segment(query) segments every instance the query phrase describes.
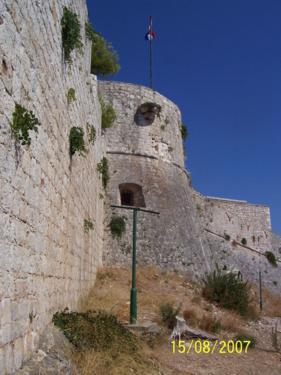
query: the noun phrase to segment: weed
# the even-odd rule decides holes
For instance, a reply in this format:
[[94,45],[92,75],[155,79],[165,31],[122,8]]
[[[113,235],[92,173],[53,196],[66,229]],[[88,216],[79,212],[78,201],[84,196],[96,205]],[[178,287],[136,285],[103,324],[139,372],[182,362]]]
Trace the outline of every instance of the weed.
[[103,157],[100,163],[97,164],[97,171],[101,173],[102,177],[102,183],[105,190],[106,188],[110,178],[109,175],[108,162],[106,157]]
[[84,219],[84,230],[87,234],[89,231],[89,230],[93,230],[94,229],[94,225],[92,221],[89,219]]
[[246,246],[247,242],[246,238],[242,238],[241,242],[244,246],[245,244]]
[[34,130],[37,134],[38,130],[38,127],[40,124],[38,119],[37,119],[32,111],[29,111],[18,103],[15,104],[15,109],[12,116],[12,122],[10,123],[12,134],[18,142],[19,141],[22,145],[31,145],[31,139],[28,131]]
[[181,308],[181,306],[175,307],[172,303],[168,302],[160,305],[160,311],[162,318],[162,320],[167,327],[167,328],[172,329],[173,329],[176,323],[176,317],[178,314]]
[[70,88],[67,93],[67,101],[68,105],[72,103],[72,102],[76,100],[75,90],[74,88]]
[[203,280],[203,289],[202,293],[205,298],[210,301],[216,303],[221,307],[238,311],[242,315],[247,315],[249,308],[249,289],[247,283],[242,281],[236,273],[232,272],[225,273],[216,266],[216,270],[208,274]]
[[72,127],[70,131],[69,137],[70,149],[70,154],[71,158],[75,153],[77,151],[78,151],[80,155],[85,156],[85,154],[87,151],[85,147],[84,136],[84,132],[82,128],[80,127]]
[[126,229],[126,225],[125,218],[123,217],[117,216],[113,216],[111,219],[110,224],[109,224],[112,235],[116,238],[121,238]]
[[71,64],[72,63],[71,52],[75,49],[82,50],[83,45],[81,41],[80,28],[80,23],[77,14],[72,11],[65,6],[63,9],[63,15],[61,21],[62,42],[64,53],[64,57],[67,62]]
[[238,333],[234,338],[234,340],[235,342],[240,341],[242,342],[243,348],[247,346],[247,342],[244,341],[250,341],[249,348],[254,348],[256,344],[256,339],[255,337],[250,335],[246,333]]
[[181,123],[180,129],[183,141],[184,140],[186,140],[188,136],[188,130],[185,124],[183,123]]
[[265,254],[264,254],[268,261],[272,266],[277,267],[277,261],[275,255],[270,251],[266,251]]
[[102,99],[100,99],[101,111],[102,112],[101,125],[102,129],[104,130],[111,127],[113,123],[116,119],[116,114],[114,109],[112,105],[111,104],[107,104],[107,106]]

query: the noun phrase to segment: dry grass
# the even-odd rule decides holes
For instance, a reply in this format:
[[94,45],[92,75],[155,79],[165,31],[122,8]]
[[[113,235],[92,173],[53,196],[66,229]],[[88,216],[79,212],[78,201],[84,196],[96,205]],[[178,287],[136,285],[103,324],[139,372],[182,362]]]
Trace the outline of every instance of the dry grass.
[[265,315],[271,317],[281,317],[281,297],[277,295],[271,293],[266,290],[264,290],[264,302],[263,315]]
[[92,350],[85,352],[76,354],[73,359],[80,371],[80,375],[126,375],[131,373],[134,374],[149,374],[153,375],[159,374],[159,366],[157,362],[152,360],[145,352],[141,352],[137,355],[133,356],[125,353],[120,354],[118,357],[114,357],[110,351],[105,351],[99,352]]

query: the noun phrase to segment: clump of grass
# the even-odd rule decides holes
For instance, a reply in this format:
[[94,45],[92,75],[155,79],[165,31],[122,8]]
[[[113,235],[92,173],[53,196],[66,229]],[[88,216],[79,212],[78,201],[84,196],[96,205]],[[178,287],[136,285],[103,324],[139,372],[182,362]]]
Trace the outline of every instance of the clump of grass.
[[162,319],[163,323],[165,324],[167,328],[172,329],[173,329],[176,323],[176,317],[180,311],[181,307],[180,306],[176,307],[172,303],[168,302],[160,305],[160,312]]
[[277,265],[277,261],[275,255],[270,251],[266,251],[265,254],[265,256],[270,264],[275,267],[279,266]]
[[93,220],[88,219],[84,219],[84,230],[87,234],[89,231],[89,230],[93,230],[94,229],[94,225],[92,221]]
[[230,241],[230,234],[229,236],[226,232],[224,235],[224,239],[227,241]]
[[256,339],[255,337],[250,335],[246,333],[239,333],[234,337],[234,341],[241,341],[244,349],[245,346],[246,348],[247,343],[244,341],[250,341],[249,348],[254,348],[256,344]]
[[68,91],[66,97],[67,95],[67,103],[70,104],[74,101],[76,100],[76,93],[74,88],[70,88]]
[[109,350],[114,350],[116,354],[124,352],[129,353],[135,353],[138,349],[138,344],[135,336],[119,322],[115,316],[109,313],[101,311],[89,311],[84,313],[72,312],[57,312],[53,317],[53,323],[62,330],[67,339],[78,349],[82,350],[94,348],[96,351]]
[[112,235],[116,238],[121,238],[126,229],[126,222],[124,217],[118,216],[113,216],[111,219],[110,224],[109,224]]
[[250,301],[249,294],[249,289],[247,283],[242,281],[236,273],[232,272],[226,273],[217,267],[214,271],[208,274],[203,280],[203,288],[202,293],[205,298],[210,301],[217,303],[221,307],[236,311],[240,313],[241,315],[246,316],[249,310]]

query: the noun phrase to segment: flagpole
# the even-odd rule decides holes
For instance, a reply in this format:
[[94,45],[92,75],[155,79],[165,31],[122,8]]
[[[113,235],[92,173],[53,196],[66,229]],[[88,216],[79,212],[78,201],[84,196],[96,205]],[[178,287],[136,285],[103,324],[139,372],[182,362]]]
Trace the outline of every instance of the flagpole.
[[149,42],[149,58],[150,74],[150,87],[152,90],[152,39],[150,39]]

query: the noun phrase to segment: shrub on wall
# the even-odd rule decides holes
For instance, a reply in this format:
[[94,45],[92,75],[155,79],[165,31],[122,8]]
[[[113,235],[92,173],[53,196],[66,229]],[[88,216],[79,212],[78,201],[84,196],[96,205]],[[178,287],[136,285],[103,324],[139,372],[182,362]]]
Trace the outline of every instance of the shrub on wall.
[[87,125],[88,139],[89,143],[94,144],[96,139],[96,130],[94,126],[89,124],[88,122]]
[[242,238],[241,242],[244,246],[245,244],[246,246],[247,242],[246,238]]
[[40,124],[38,119],[37,119],[32,111],[29,111],[18,103],[15,104],[15,109],[12,116],[12,122],[10,123],[12,134],[18,142],[19,141],[22,145],[31,145],[31,139],[29,135],[29,131],[34,130],[32,131],[38,132],[38,127]]
[[111,127],[113,123],[116,119],[116,114],[114,109],[112,105],[111,104],[107,104],[107,106],[102,99],[100,99],[101,111],[102,112],[101,125],[102,129],[104,130]]
[[68,104],[69,104],[76,100],[76,95],[75,90],[74,88],[70,88],[67,93],[67,100]]
[[84,219],[84,230],[87,234],[89,231],[89,230],[93,230],[94,229],[94,225],[92,221],[89,219]]
[[109,180],[110,179],[109,174],[108,166],[108,162],[106,157],[103,157],[100,163],[97,164],[97,169],[102,175],[102,179],[103,187],[106,188]]
[[70,154],[71,158],[75,153],[77,151],[80,155],[85,156],[85,154],[87,151],[85,147],[84,136],[84,132],[82,128],[80,127],[72,127],[70,131],[69,138],[70,150]]
[[265,255],[270,264],[274,266],[275,267],[277,267],[277,261],[275,256],[271,251],[267,251],[266,250]]
[[61,21],[62,43],[64,54],[65,62],[72,63],[71,53],[75,49],[81,50],[83,46],[81,39],[80,30],[80,23],[77,14],[72,11],[69,8],[65,7],[63,9],[63,15]]
[[111,232],[113,236],[114,237],[121,238],[126,229],[126,223],[124,217],[118,216],[113,216],[111,219],[110,224],[109,224]]
[[91,74],[106,76],[106,75],[115,74],[119,71],[120,67],[118,63],[118,56],[116,52],[113,48],[111,44],[106,41],[99,33],[97,33],[88,21],[85,25],[86,35],[88,39],[92,41],[91,62]]
[[187,139],[188,135],[188,130],[185,124],[183,123],[181,123],[180,132],[181,130],[182,139],[185,140]]
[[229,236],[226,232],[224,235],[224,239],[227,241],[231,240],[230,239],[230,234]]

